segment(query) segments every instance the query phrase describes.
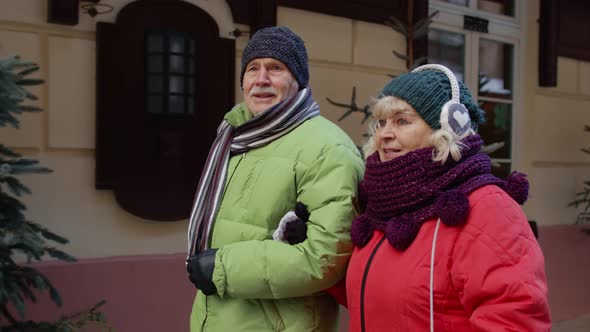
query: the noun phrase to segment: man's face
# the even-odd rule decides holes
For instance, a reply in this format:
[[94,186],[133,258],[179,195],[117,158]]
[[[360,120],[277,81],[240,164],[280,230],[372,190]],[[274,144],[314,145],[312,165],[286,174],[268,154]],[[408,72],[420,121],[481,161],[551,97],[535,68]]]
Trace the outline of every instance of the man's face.
[[252,114],[258,114],[286,99],[297,94],[299,86],[295,78],[284,63],[273,58],[257,58],[249,62],[246,67],[243,79],[243,93],[247,108]]

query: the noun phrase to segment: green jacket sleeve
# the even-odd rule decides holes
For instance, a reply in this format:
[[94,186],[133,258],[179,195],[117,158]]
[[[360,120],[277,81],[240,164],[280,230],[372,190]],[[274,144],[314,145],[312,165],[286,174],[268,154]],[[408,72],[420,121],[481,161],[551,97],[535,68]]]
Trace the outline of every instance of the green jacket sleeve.
[[363,174],[363,162],[358,152],[346,146],[333,146],[325,150],[318,159],[312,163],[297,181],[298,200],[304,203],[310,212],[310,220],[308,224],[307,240],[296,245],[290,245],[270,239],[261,241],[244,241],[223,246],[217,253],[213,280],[221,297],[264,299],[272,298],[276,299],[309,295],[332,286],[344,276],[352,248],[349,234],[351,222],[355,215],[355,203],[358,183]]

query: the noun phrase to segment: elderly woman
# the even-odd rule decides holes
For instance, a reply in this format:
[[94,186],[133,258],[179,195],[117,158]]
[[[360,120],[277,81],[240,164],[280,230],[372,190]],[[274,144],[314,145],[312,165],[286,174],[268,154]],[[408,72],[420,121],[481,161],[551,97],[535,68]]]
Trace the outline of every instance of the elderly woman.
[[524,203],[528,195],[528,183],[523,174],[514,172],[508,180],[504,181],[491,175],[490,157],[480,151],[483,141],[474,131],[484,120],[484,113],[474,102],[467,88],[455,79],[451,71],[440,65],[426,65],[394,79],[385,86],[372,111],[375,119],[370,140],[365,148],[367,157],[365,177],[358,188],[366,209],[353,221],[351,235],[355,248],[349,264],[346,279],[347,304],[350,315],[350,331],[550,331],[550,319],[543,254],[519,205]]

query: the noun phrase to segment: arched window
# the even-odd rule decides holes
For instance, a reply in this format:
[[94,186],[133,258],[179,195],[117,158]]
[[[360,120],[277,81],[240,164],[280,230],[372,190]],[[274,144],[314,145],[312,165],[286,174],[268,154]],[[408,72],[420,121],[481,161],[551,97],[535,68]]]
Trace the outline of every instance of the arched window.
[[145,106],[146,112],[153,114],[170,115],[189,115],[193,114],[195,91],[195,42],[187,33],[175,31],[148,31],[145,35],[145,75],[146,79],[145,90],[146,102]]

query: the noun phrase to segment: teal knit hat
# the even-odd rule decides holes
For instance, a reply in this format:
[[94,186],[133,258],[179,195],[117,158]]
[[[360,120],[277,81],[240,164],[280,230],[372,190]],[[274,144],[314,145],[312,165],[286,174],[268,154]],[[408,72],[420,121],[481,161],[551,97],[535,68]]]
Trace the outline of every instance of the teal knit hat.
[[[431,69],[426,69],[421,71],[415,71],[403,74],[395,78],[386,85],[380,93],[380,97],[389,96],[395,96],[405,101],[413,107],[429,125],[432,129],[441,129],[440,116],[443,107],[452,97],[452,93],[451,84],[447,76],[442,71]],[[463,83],[459,81],[460,91],[460,102],[467,108],[473,129],[477,131],[477,127],[485,122],[485,113],[473,100],[471,94],[467,88]]]

